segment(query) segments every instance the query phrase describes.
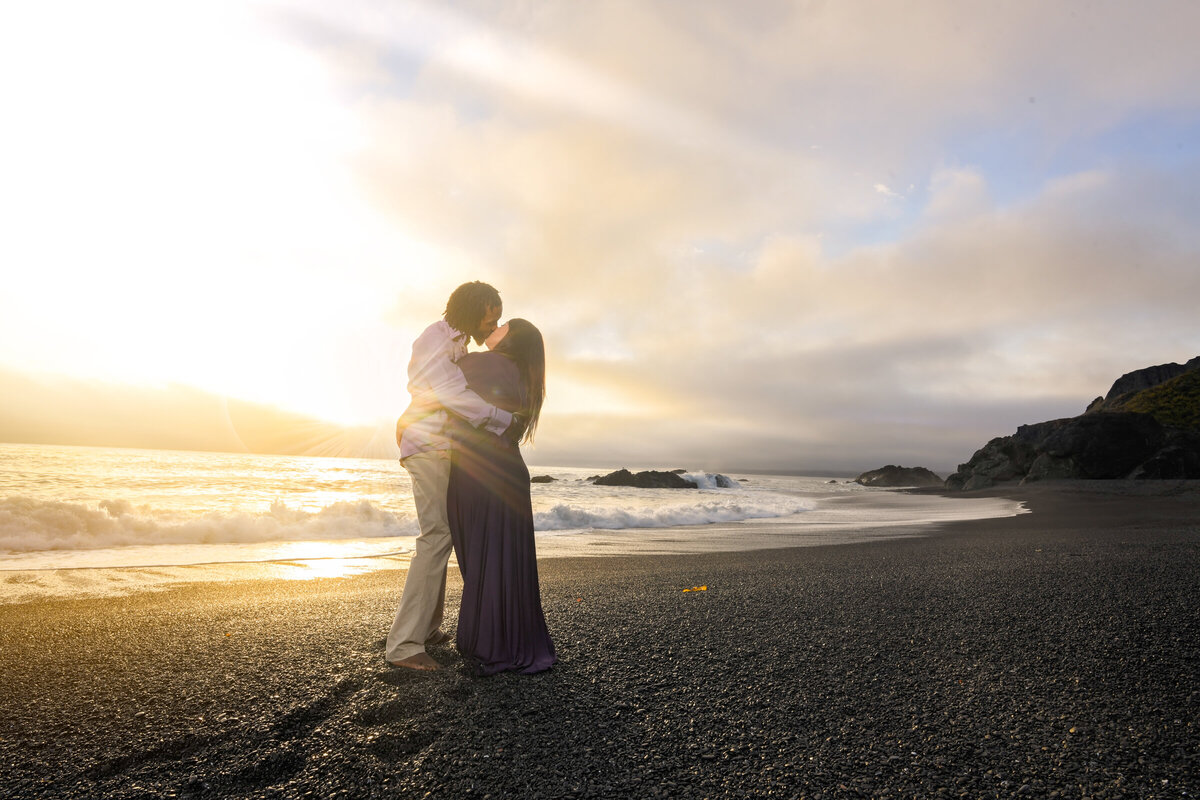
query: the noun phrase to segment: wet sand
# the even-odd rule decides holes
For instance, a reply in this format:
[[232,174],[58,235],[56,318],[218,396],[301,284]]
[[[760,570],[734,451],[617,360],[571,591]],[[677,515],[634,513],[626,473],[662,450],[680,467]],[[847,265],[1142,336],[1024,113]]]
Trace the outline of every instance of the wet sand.
[[[933,797],[1185,797],[1200,792],[1200,494],[1195,482],[1021,487],[989,494],[1024,500],[1032,514],[944,524],[931,536],[830,546],[685,555],[547,559],[540,562],[543,604],[562,662],[545,675],[475,678],[451,646],[430,650],[446,669],[429,675],[384,668],[381,649],[403,581],[400,569],[308,581],[266,580],[196,583],[100,599],[47,599],[0,606],[0,797],[423,797]],[[460,588],[453,572],[447,606],[455,608]]]

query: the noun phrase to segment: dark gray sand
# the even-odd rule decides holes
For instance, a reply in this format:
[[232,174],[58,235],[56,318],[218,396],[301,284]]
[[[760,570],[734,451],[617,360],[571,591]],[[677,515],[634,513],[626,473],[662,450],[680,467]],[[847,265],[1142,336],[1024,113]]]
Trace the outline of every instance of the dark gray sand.
[[[540,563],[545,610],[562,662],[543,676],[475,678],[451,646],[430,650],[447,668],[433,675],[384,668],[381,649],[403,578],[397,571],[307,582],[265,581],[191,585],[103,600],[44,600],[0,607],[0,795],[7,797],[592,797],[1189,797],[1200,793],[1200,496],[1193,485],[1155,485],[1156,494],[1016,488],[1035,511],[1020,517],[951,524],[929,538],[829,547],[686,556],[546,560]],[[457,606],[458,584],[452,579],[449,607]]]

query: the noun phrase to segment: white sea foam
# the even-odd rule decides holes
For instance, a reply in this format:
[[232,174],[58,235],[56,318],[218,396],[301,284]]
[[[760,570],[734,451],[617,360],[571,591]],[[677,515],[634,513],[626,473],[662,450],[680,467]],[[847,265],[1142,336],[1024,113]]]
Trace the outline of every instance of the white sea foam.
[[545,511],[535,511],[535,529],[541,532],[594,529],[607,530],[669,527],[734,522],[743,520],[787,516],[809,511],[812,504],[799,498],[776,495],[766,495],[760,498],[717,498],[706,496],[689,503],[664,503],[631,508],[627,507],[617,508],[602,505],[558,504]]
[[190,518],[155,510],[148,505],[136,506],[126,500],[105,500],[93,505],[19,497],[0,498],[0,552],[21,553],[36,551],[80,550],[149,545],[213,544],[366,539],[417,535],[416,521],[405,514],[381,510],[368,501],[339,501],[314,512],[297,510],[277,501],[266,511],[258,513],[242,511],[210,511]]
[[725,475],[717,473],[694,472],[682,474],[683,478],[695,484],[699,489],[730,489],[739,487],[737,482]]
[[[381,510],[367,501],[336,502],[316,512],[300,511],[277,501],[265,512],[209,512],[190,519],[156,512],[148,506],[136,506],[124,500],[102,501],[95,506],[22,497],[0,498],[0,551],[12,554],[39,551],[81,550],[152,545],[255,543],[267,542],[356,540],[418,535],[417,522],[406,514]],[[687,502],[650,503],[639,507],[615,507],[610,503],[557,503],[547,510],[535,511],[536,531],[649,528],[695,525],[791,515],[809,510],[812,504],[799,498],[771,494],[723,497],[706,493]]]

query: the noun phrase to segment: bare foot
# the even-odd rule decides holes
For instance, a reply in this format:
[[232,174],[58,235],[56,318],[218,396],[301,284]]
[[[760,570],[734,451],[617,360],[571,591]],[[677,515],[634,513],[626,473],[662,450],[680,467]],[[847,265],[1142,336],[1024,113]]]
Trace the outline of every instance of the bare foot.
[[439,629],[431,636],[426,641],[426,646],[439,645],[448,642],[450,639],[450,635]]
[[399,661],[388,661],[387,663],[393,667],[400,667],[423,671],[434,671],[440,669],[441,665],[424,652],[421,652]]

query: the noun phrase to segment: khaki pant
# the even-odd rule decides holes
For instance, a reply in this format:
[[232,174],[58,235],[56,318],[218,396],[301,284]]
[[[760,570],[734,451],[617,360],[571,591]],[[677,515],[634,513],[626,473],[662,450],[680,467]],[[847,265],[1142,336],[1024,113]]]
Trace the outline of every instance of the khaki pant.
[[424,651],[426,641],[438,631],[443,619],[448,558],[452,550],[452,540],[447,518],[446,502],[450,469],[449,451],[432,451],[409,456],[401,462],[410,475],[420,532],[416,540],[398,611],[387,639],[385,656],[388,661],[397,662]]

